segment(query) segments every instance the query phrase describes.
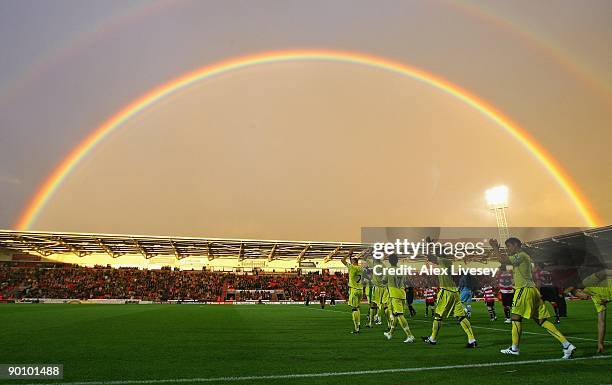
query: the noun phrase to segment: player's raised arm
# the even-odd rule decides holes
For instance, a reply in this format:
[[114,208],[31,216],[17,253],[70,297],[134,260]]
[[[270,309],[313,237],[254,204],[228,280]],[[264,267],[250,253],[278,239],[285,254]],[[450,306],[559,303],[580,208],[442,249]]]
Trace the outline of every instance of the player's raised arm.
[[564,292],[567,293],[571,292],[574,296],[579,298],[583,300],[587,300],[591,299],[591,296],[584,292],[583,289],[577,289],[573,287],[571,287],[566,289],[565,288]]
[[[351,257],[353,252],[352,249],[342,258],[342,263],[347,267],[349,267],[350,263],[350,257]],[[348,263],[347,260],[347,259],[349,259]]]

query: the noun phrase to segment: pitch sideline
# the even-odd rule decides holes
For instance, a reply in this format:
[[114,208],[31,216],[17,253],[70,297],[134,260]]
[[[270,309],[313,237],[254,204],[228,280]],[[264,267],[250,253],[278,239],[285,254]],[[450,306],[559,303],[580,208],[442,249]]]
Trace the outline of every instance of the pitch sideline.
[[568,360],[560,358],[554,359],[545,359],[518,361],[513,361],[486,363],[459,365],[453,365],[429,367],[403,368],[337,372],[288,374],[253,376],[227,377],[201,378],[156,379],[148,380],[130,380],[108,381],[93,381],[77,382],[55,383],[42,384],[38,383],[26,384],[29,385],[121,385],[144,384],[180,383],[199,382],[203,383],[216,382],[232,382],[265,380],[288,379],[314,378],[321,377],[332,377],[356,375],[386,374],[391,373],[414,372],[439,370],[458,369],[478,368],[500,366],[505,366],[535,364],[555,362],[572,362],[581,360],[604,359],[612,358],[612,356],[594,356],[590,357],[584,357]]

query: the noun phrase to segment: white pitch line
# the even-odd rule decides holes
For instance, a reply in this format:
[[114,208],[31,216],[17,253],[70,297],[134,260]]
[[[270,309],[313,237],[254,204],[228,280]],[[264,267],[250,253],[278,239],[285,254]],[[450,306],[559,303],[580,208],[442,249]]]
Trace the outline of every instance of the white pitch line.
[[[507,329],[502,329],[473,325],[472,323],[472,328],[477,328],[505,332],[511,331]],[[317,308],[310,308],[308,309],[339,313],[350,314],[349,312],[335,310],[329,309],[328,310]],[[574,336],[570,336],[570,339],[575,339],[589,341],[594,342],[598,342],[597,339],[578,337]],[[523,334],[527,334],[543,336],[548,336],[550,334],[525,331],[522,331]],[[410,322],[414,321],[421,322],[425,322],[429,323],[432,321],[426,320],[421,320],[410,318],[405,318]],[[612,343],[612,341],[604,340],[605,343]],[[369,317],[365,313],[362,317]]]
[[[476,326],[472,325],[473,328],[478,328],[491,330],[508,332],[510,330],[480,326]],[[597,339],[579,337],[575,336],[570,336],[570,339],[574,339],[597,342]],[[528,334],[544,336],[549,336],[549,334],[533,332],[526,331],[522,331],[523,334]],[[610,343],[611,343],[611,341],[605,341],[603,342]]]
[[402,368],[354,371],[313,373],[268,375],[256,376],[219,377],[209,378],[188,378],[166,379],[138,380],[100,381],[56,383],[43,384],[37,383],[27,385],[119,385],[142,384],[180,383],[193,382],[229,382],[261,380],[286,379],[314,378],[319,377],[331,377],[357,375],[384,374],[392,373],[413,372],[440,370],[478,368],[500,366],[505,366],[561,362],[569,362],[581,360],[602,359],[607,359],[612,358],[612,356],[593,356],[591,357],[584,357],[568,360],[560,358],[556,359],[547,359],[499,362],[459,365],[454,365],[427,367]]

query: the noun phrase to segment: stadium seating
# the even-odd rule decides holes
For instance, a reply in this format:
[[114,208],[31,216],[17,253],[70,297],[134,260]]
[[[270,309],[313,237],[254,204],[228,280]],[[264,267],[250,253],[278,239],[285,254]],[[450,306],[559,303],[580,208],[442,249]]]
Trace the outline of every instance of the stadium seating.
[[343,274],[322,274],[318,273],[300,274],[264,274],[242,275],[227,273],[188,270],[184,271],[167,269],[155,270],[143,270],[135,268],[119,268],[68,266],[60,268],[49,268],[39,265],[32,267],[0,266],[0,294],[6,298],[55,298],[94,299],[114,298],[158,301],[179,300],[223,301],[228,300],[271,300],[273,294],[279,299],[299,301],[304,300],[306,291],[316,292],[325,291],[340,299],[346,297],[347,277]]

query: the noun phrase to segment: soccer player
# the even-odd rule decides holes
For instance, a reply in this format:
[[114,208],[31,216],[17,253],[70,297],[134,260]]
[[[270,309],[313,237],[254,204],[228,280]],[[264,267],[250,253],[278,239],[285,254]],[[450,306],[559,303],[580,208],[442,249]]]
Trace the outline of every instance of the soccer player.
[[501,298],[504,311],[505,319],[504,323],[511,324],[511,308],[514,295],[514,290],[512,277],[512,273],[506,270],[506,265],[500,265],[500,272],[498,278],[498,284],[501,295]]
[[[444,257],[433,255],[428,255],[428,260],[442,268],[447,269],[447,274],[438,274],[439,284],[439,291],[437,297],[437,302],[433,318],[432,331],[431,336],[421,338],[427,344],[433,345],[437,344],[437,337],[442,324],[442,320],[452,314],[456,317],[460,325],[468,337],[468,342],[465,348],[477,348],[477,343],[470,322],[466,316],[465,310],[462,305],[457,287],[450,275],[451,260]],[[427,242],[432,242],[428,237]]]
[[553,278],[551,272],[546,270],[544,263],[538,263],[535,273],[535,278],[543,300],[550,302],[555,312],[556,320],[556,324],[560,323],[559,304],[558,306],[559,298],[559,289],[555,286],[553,282]]
[[[604,347],[606,327],[606,321],[607,303],[612,301],[612,278],[607,278],[606,276],[605,269],[586,278],[583,283],[584,285],[584,289],[576,291],[576,295],[580,298],[587,299],[589,295],[593,302],[598,318],[598,344],[597,353],[604,353]],[[571,291],[573,289],[568,287],[567,291]]]
[[[386,285],[383,281],[383,276],[380,274],[376,274],[372,273],[372,283],[374,287],[373,295],[374,295],[373,301],[377,309],[376,322],[378,325],[382,324],[381,319],[383,314],[385,315],[387,322],[387,332],[391,327],[391,321],[392,316],[389,307],[389,293]],[[382,260],[378,259],[374,259],[374,266],[379,265],[384,266]]]
[[362,283],[361,284],[362,276],[362,269],[357,258],[350,258],[351,263],[347,263],[347,258],[351,257],[352,253],[350,251],[349,254],[343,257],[342,262],[348,269],[349,280],[348,284],[349,288],[349,294],[348,303],[352,310],[352,316],[354,327],[352,334],[356,334],[360,333],[360,321],[361,317],[360,310],[360,303],[363,296]]
[[372,282],[372,270],[368,267],[364,267],[362,275],[362,280],[364,289],[368,303],[368,324],[365,326],[368,328],[372,328],[375,317],[377,313],[377,306],[374,300],[374,285]]
[[576,347],[568,341],[562,333],[547,319],[550,315],[543,302],[533,280],[531,258],[522,248],[522,242],[517,238],[512,237],[504,241],[509,255],[501,254],[497,240],[491,239],[489,242],[493,248],[494,252],[500,259],[502,264],[513,266],[513,274],[515,289],[511,313],[512,333],[512,344],[509,348],[501,350],[501,353],[511,355],[519,355],[519,347],[522,330],[522,318],[532,319],[540,326],[547,330],[550,334],[560,342],[562,346],[563,354],[562,358],[567,359],[572,358]]
[[493,290],[493,288],[489,285],[485,285],[482,289],[483,294],[484,298],[490,317],[490,321],[496,321],[496,316],[494,307],[495,303],[495,296]]
[[424,292],[426,310],[425,313],[425,318],[427,319],[429,314],[429,310],[431,307],[431,314],[433,318],[434,313],[435,299],[436,293],[434,289],[432,288],[426,288]]
[[[406,293],[405,289],[408,283],[404,275],[388,275],[383,276],[383,282],[386,282],[389,294],[390,309],[393,317],[390,329],[383,334],[390,341],[398,322],[406,334],[405,343],[412,343],[415,339],[403,314],[404,312],[404,303],[406,299]],[[395,253],[389,256],[389,262],[392,267],[397,267],[398,263],[398,257]]]
[[472,289],[472,280],[470,274],[465,274],[460,277],[459,285],[460,295],[460,299],[466,313],[466,316],[469,320],[471,317],[471,306],[473,294]]
[[321,309],[323,309],[325,308],[326,296],[326,292],[323,290],[321,290],[319,294],[319,298]]
[[409,310],[410,316],[413,317],[416,315],[416,311],[412,305],[414,301],[414,288],[411,286],[407,288],[406,293],[406,300]]

